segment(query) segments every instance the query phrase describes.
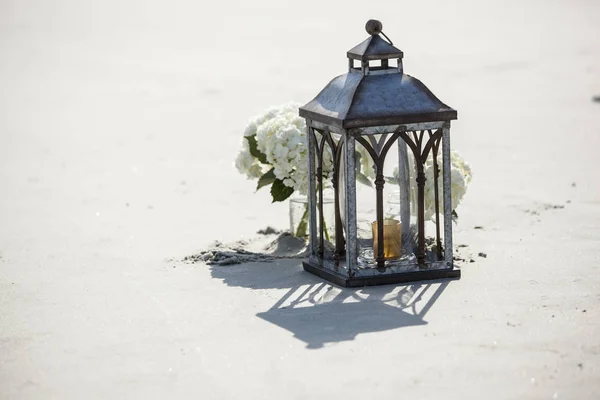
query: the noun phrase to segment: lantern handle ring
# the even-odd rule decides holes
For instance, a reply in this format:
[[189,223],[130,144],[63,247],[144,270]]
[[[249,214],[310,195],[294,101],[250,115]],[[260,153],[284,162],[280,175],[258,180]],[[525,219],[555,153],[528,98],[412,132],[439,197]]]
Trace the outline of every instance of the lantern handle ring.
[[366,22],[365,28],[367,32],[368,33],[373,36],[380,34],[384,36],[386,40],[391,44],[389,45],[393,45],[393,43],[382,30],[382,24],[379,20],[371,19]]

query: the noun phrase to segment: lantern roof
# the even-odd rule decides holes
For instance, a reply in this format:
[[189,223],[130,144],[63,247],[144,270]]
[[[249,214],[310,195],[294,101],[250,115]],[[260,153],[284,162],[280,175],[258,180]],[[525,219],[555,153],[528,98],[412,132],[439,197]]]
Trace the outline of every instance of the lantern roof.
[[[402,62],[403,52],[380,37],[382,27],[379,21],[371,20],[367,23],[366,30],[372,36],[346,53],[350,63],[349,72],[335,78],[311,101],[300,109],[300,116],[305,118],[341,128],[352,128],[453,120],[457,119],[457,111],[442,102],[419,80],[403,72]],[[397,66],[388,66],[389,59],[397,59]],[[361,68],[354,67],[354,60],[360,60]],[[371,65],[374,61],[379,65]]]
[[368,38],[347,52],[348,59],[365,60],[385,59],[398,58],[403,58],[403,52],[391,44],[384,40],[378,35],[373,35]]

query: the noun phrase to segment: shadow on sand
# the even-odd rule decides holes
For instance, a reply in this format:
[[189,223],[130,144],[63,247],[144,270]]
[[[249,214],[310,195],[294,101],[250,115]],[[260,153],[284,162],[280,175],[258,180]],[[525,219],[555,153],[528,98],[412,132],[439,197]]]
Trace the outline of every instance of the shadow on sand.
[[325,344],[353,340],[358,334],[383,331],[409,326],[426,325],[425,315],[448,285],[450,281],[430,281],[405,285],[392,285],[358,288],[341,288],[330,284],[304,271],[299,260],[281,260],[271,263],[250,263],[224,267],[218,266],[211,267],[211,273],[213,277],[224,281],[226,285],[258,289],[287,289],[287,293],[268,310],[256,315],[262,319],[289,331],[309,348],[314,349],[322,348]]

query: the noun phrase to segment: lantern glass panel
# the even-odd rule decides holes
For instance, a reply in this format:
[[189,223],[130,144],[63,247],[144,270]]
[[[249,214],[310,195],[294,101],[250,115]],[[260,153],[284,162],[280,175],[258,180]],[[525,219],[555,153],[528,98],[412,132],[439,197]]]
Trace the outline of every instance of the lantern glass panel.
[[337,184],[334,166],[335,155],[339,152],[340,135],[335,136],[331,133],[327,131],[314,130],[315,138],[316,169],[317,173],[316,188],[316,228],[317,238],[315,251],[319,258],[323,264],[336,264],[339,260],[339,255],[343,251],[336,251],[336,237],[343,238],[343,233],[340,234],[342,228],[340,223],[336,224],[336,191],[335,187]]
[[[406,251],[407,246],[403,246],[403,233],[409,232],[411,225],[402,227],[401,212],[400,190],[398,177],[399,165],[397,145],[392,133],[378,135],[364,136],[357,140],[357,224],[358,268],[376,268],[382,264],[377,264],[380,238],[378,234],[383,233],[381,238],[385,266],[401,263],[405,263],[413,260],[412,250]],[[377,173],[378,165],[383,168],[379,180],[383,179],[383,186],[381,192],[381,221],[383,228],[382,233],[379,229],[379,224],[377,210],[378,195],[377,190]],[[371,184],[365,186],[367,176]]]
[[[404,138],[388,134],[357,137],[356,145],[356,166],[357,242],[358,250],[357,259],[359,268],[373,268],[392,267],[409,270],[419,264],[419,200],[417,179],[419,168],[416,160],[421,159],[423,174],[426,178],[423,190],[423,232],[424,240],[421,267],[435,268],[444,266],[434,264],[443,261],[443,199],[442,180],[438,173],[437,185],[438,190],[436,203],[435,184],[435,173],[440,171],[441,155],[437,146],[438,165],[434,167],[434,151],[430,151],[427,157],[415,157],[412,147],[406,145]],[[377,198],[377,165],[382,166],[383,186],[381,193],[381,217],[383,232],[378,231]],[[383,241],[383,264],[377,262],[381,257],[378,244],[380,233]],[[345,193],[342,187],[340,199],[344,199]],[[344,216],[343,200],[340,205]],[[405,172],[400,174],[402,167]],[[428,134],[423,131],[423,137]]]

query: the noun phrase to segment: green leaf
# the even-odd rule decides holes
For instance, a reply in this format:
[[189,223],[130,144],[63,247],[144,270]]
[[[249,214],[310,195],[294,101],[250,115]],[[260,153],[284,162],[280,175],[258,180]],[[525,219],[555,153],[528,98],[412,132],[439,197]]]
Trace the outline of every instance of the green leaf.
[[273,200],[272,202],[279,202],[284,201],[291,196],[295,189],[289,187],[284,184],[282,180],[278,179],[275,179],[271,187],[270,193],[271,193]]
[[395,185],[399,185],[399,180],[397,178],[393,177],[385,177],[387,183]]
[[454,209],[452,212],[452,220],[456,225],[458,222],[458,215]]
[[373,186],[371,182],[367,176],[362,173],[358,172],[356,174],[356,180],[360,183],[370,187],[374,187]]
[[304,212],[299,223],[294,236],[298,237],[303,238],[307,236],[308,222],[308,206],[306,203],[304,207]]
[[274,172],[274,168],[273,168],[267,172],[259,178],[257,186],[257,191],[263,187],[272,183],[276,180],[276,178]]
[[360,173],[361,173],[362,166],[361,161],[362,155],[360,152],[356,151],[355,152],[355,170],[357,174]]
[[323,227],[325,239],[326,240],[330,242],[331,240],[327,226],[326,221],[327,220],[323,219]]
[[257,144],[256,138],[256,134],[251,136],[246,136],[246,138],[249,144],[249,150],[251,155],[262,163],[264,164],[268,164],[268,162],[265,154],[259,151]]

